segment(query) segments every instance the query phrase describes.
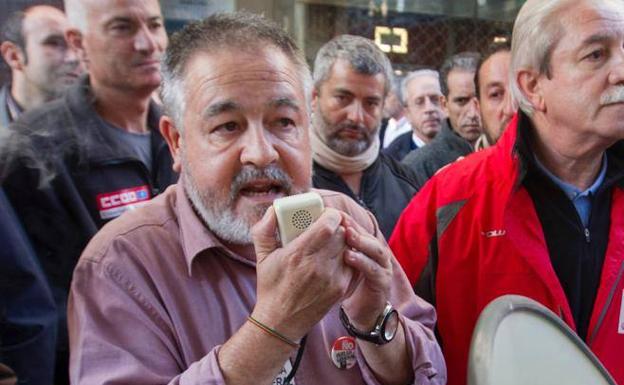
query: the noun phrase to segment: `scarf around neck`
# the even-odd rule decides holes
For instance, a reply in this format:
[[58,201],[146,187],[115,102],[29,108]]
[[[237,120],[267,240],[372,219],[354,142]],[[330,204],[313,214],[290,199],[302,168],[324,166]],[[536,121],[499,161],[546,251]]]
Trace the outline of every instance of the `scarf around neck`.
[[311,130],[311,143],[313,160],[322,166],[331,171],[338,174],[350,174],[363,171],[375,162],[379,154],[380,140],[377,134],[374,135],[374,139],[369,148],[360,154],[353,156],[347,156],[340,154],[329,147],[321,137],[313,124]]

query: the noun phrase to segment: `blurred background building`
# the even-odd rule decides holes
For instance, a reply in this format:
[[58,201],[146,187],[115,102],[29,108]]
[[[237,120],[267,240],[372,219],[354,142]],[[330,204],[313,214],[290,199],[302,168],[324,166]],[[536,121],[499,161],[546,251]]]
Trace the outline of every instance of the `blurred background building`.
[[[279,23],[295,37],[311,63],[319,47],[336,35],[347,33],[364,36],[374,40],[389,56],[398,72],[421,67],[438,68],[446,56],[463,51],[484,51],[492,41],[510,38],[514,18],[525,0],[161,0],[167,30],[171,33],[180,28],[190,20],[202,18],[215,12],[222,11],[246,10],[263,14]],[[51,4],[62,7],[62,0],[0,0],[0,26],[10,12],[38,3]],[[6,67],[4,65],[0,81],[6,80]]]

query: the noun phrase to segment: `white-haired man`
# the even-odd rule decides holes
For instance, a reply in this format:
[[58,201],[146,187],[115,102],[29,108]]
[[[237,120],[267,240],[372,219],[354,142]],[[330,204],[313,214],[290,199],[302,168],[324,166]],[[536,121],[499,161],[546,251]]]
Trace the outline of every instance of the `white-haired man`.
[[[445,383],[445,373],[439,349],[432,333],[433,309],[411,292],[407,280],[386,245],[372,216],[341,194],[319,190],[327,208],[303,235],[282,247],[276,239],[276,216],[271,206],[273,199],[309,190],[311,182],[311,155],[308,131],[310,75],[301,53],[282,29],[258,16],[245,14],[221,14],[190,24],[173,37],[165,58],[163,99],[169,113],[160,122],[182,180],[157,198],[102,229],[85,250],[74,274],[69,311],[72,356],[71,369],[72,383],[169,384],[368,384]],[[392,309],[400,309],[400,324]]]
[[403,100],[406,111],[406,115],[412,130],[397,137],[392,144],[384,150],[387,155],[400,162],[410,151],[420,148],[432,141],[440,130],[445,119],[445,99],[441,91],[439,74],[436,70],[422,69],[408,74],[401,84]]
[[624,3],[618,0],[559,0],[555,1],[529,0],[523,5],[514,25],[511,56],[512,91],[521,109],[493,148],[473,155],[450,166],[433,177],[405,211],[389,243],[418,293],[437,305],[440,333],[449,370],[449,385],[466,384],[466,369],[470,339],[479,313],[493,299],[504,294],[519,294],[535,299],[556,313],[587,343],[619,384],[624,382],[621,348],[624,343],[624,314],[621,310],[624,290],[624,253],[621,245],[624,240],[624,25]]
[[[59,359],[67,358],[66,300],[75,263],[91,236],[108,221],[145,202],[176,181],[177,175],[172,169],[172,158],[158,128],[161,111],[151,100],[152,92],[159,86],[161,79],[159,61],[168,42],[158,0],[68,0],[66,4],[70,26],[66,33],[67,40],[87,65],[88,73],[66,92],[64,96],[21,115],[12,128],[20,134],[32,138],[39,154],[38,165],[44,164],[51,174],[43,175],[29,164],[20,165],[7,179],[4,187],[28,234],[54,291],[59,315]],[[60,371],[67,372],[67,362],[60,364]]]

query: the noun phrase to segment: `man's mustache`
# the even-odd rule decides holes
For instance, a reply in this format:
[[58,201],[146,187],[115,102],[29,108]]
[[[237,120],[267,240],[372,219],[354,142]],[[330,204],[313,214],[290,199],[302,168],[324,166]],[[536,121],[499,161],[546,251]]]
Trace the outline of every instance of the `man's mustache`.
[[286,195],[291,195],[293,188],[293,182],[291,177],[286,172],[276,165],[271,165],[264,168],[259,168],[246,164],[234,178],[231,185],[230,194],[231,200],[234,201],[239,194],[241,189],[253,182],[259,180],[265,180],[277,186],[284,191]]
[[600,106],[604,106],[612,104],[624,102],[624,86],[614,86],[603,93],[600,98]]

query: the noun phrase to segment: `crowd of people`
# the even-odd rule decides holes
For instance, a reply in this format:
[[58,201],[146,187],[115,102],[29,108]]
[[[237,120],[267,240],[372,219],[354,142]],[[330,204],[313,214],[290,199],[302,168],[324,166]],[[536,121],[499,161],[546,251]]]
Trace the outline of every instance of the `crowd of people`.
[[[65,11],[39,4],[11,15],[2,32],[0,52],[11,70],[11,82],[0,90],[0,289],[0,383],[63,384],[466,384],[470,342],[479,314],[491,301],[504,294],[519,294],[538,301],[556,314],[585,342],[617,382],[624,382],[624,368],[617,354],[624,341],[624,48],[624,4],[619,0],[527,0],[516,17],[510,42],[493,43],[486,52],[462,52],[449,56],[439,68],[421,68],[397,77],[389,59],[369,38],[339,34],[319,48],[311,69],[293,39],[272,21],[247,12],[219,13],[191,23],[168,37],[158,0],[65,0]],[[311,191],[319,193],[325,207],[320,217],[291,243],[280,243],[274,199]]]

